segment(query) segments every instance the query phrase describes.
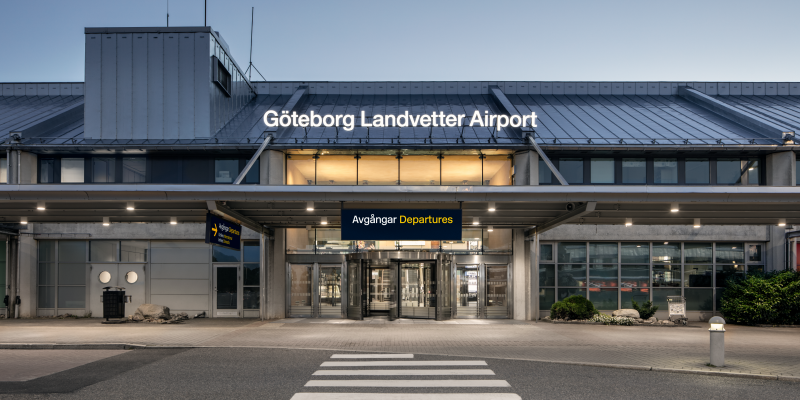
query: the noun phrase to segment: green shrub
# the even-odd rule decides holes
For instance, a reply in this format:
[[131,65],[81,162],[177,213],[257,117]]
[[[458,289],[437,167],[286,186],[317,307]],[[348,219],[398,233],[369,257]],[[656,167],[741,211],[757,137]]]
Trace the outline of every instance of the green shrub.
[[631,326],[634,324],[633,319],[626,317],[616,317],[600,313],[598,313],[590,318],[591,321],[596,322],[600,322],[606,325],[616,325]]
[[573,295],[561,301],[555,302],[551,308],[551,318],[556,319],[588,319],[598,313],[592,302],[582,296],[577,295]]
[[777,271],[764,274],[748,274],[746,278],[738,281],[730,280],[722,295],[720,309],[727,322],[750,325],[765,324],[783,325],[800,324],[800,272],[794,271]]
[[636,301],[632,300],[633,307],[639,314],[641,319],[649,319],[655,314],[659,307],[653,305],[651,301],[647,301],[640,307]]

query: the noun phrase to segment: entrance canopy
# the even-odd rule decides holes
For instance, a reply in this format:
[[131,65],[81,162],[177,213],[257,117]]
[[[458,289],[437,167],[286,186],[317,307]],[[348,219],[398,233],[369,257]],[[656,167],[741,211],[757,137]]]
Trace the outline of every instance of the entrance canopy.
[[[727,187],[713,186],[433,186],[327,186],[324,190],[311,186],[154,185],[40,185],[8,185],[0,195],[0,219],[6,224],[20,224],[24,219],[28,222],[71,222],[100,223],[107,217],[111,223],[171,222],[203,222],[209,211],[238,220],[252,229],[293,227],[322,226],[322,216],[327,218],[327,227],[339,226],[341,208],[429,208],[462,209],[464,226],[492,226],[496,228],[544,228],[563,223],[661,225],[739,225],[800,224],[800,210],[796,207],[797,189],[792,187],[750,186]],[[490,202],[494,203],[495,211],[489,211]],[[314,210],[306,210],[311,201]]]

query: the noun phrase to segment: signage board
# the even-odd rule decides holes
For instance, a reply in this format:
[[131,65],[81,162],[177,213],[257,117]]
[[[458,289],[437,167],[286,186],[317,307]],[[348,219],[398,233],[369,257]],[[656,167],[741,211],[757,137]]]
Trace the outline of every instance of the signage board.
[[236,250],[240,250],[241,242],[241,225],[236,224],[208,213],[206,219],[205,238],[205,242],[212,244],[229,248]]
[[342,209],[341,214],[341,240],[402,240],[407,241],[444,240],[462,240],[462,211],[451,209]]

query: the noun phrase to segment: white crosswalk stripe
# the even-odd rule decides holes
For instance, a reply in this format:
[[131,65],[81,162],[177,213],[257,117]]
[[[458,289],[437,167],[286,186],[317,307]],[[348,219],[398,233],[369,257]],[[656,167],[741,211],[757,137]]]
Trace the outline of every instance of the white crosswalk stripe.
[[[468,378],[472,376],[495,376],[494,371],[486,368],[480,369],[471,367],[488,366],[486,362],[481,360],[407,360],[415,358],[413,354],[333,354],[330,359],[348,359],[360,361],[324,361],[312,375],[322,377],[342,377],[338,379],[311,379],[304,386],[309,389],[320,388],[389,389],[391,393],[327,393],[310,391],[295,394],[290,400],[444,400],[521,400],[520,396],[514,393],[402,393],[403,389],[435,388],[438,390],[480,388],[502,388],[507,389],[512,386],[505,380]],[[347,379],[359,376],[391,377],[391,379]],[[434,376],[465,377],[462,379],[429,379]],[[422,377],[417,379],[395,379],[413,376]],[[399,367],[388,369],[375,367]],[[429,367],[452,367],[435,369]],[[338,368],[350,367],[350,369],[333,369]]]

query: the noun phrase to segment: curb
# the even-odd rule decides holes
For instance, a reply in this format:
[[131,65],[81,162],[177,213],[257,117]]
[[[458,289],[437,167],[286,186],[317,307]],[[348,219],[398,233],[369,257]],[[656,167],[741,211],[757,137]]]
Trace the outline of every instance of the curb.
[[[334,351],[343,352],[394,353],[369,350],[338,349],[330,348],[306,348],[273,346],[267,347],[237,346],[151,346],[139,344],[114,343],[104,344],[35,344],[13,343],[0,343],[0,350],[13,349],[36,350],[138,350],[156,349],[158,350],[171,349],[231,348],[260,348],[298,350]],[[479,357],[487,359],[508,360],[553,364],[645,371],[688,374],[736,378],[741,378],[767,380],[776,380],[794,382],[800,382],[800,376],[785,376],[779,375],[757,374],[717,371],[710,371],[630,365],[564,361],[490,357]],[[468,356],[447,354],[425,353],[414,353],[422,355],[432,355],[452,357],[462,357],[475,358],[475,356]]]

